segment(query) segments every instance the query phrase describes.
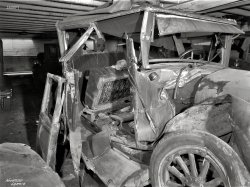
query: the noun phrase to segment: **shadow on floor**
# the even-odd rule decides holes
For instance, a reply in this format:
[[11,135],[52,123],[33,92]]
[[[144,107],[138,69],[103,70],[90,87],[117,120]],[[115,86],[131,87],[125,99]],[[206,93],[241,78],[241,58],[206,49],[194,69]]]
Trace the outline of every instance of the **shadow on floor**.
[[42,99],[42,94],[43,96],[42,90],[38,90],[36,89],[37,85],[35,87],[34,83],[31,78],[29,84],[25,84],[21,86],[22,98],[24,113],[26,123],[24,125],[26,129],[27,137],[29,144],[34,150],[36,143],[37,123],[38,118],[39,120],[39,115]]
[[37,129],[36,120],[38,121],[41,102],[42,101],[43,89],[38,90],[39,86],[34,86],[33,77],[8,77],[8,88],[12,88],[13,92],[11,107],[0,111],[0,128],[2,129],[0,132],[0,143],[6,142],[23,143],[29,145],[33,149],[35,149],[36,142],[36,133]]

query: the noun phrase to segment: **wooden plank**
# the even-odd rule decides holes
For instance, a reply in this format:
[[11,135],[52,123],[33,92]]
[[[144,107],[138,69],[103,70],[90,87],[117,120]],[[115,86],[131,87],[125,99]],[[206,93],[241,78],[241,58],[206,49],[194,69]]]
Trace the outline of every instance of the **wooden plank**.
[[3,11],[13,13],[22,13],[29,14],[31,18],[34,15],[38,15],[51,16],[66,17],[70,15],[73,15],[69,13],[61,13],[53,12],[49,12],[38,10],[29,10],[17,9],[19,10],[15,9],[7,9],[7,7],[6,6],[2,6],[2,3],[0,3],[0,12]]
[[232,36],[228,35],[225,37],[225,48],[222,48],[222,57],[223,61],[222,64],[226,67],[230,66],[229,65],[229,62],[231,50],[232,40]]
[[45,19],[41,19],[26,17],[27,18],[22,17],[12,16],[6,15],[8,16],[4,15],[1,15],[0,13],[0,20],[11,20],[22,21],[26,21],[30,22],[31,21],[35,22],[39,22],[43,23],[41,22],[47,23],[51,23],[49,22],[53,23],[56,23],[57,20]]
[[225,1],[211,0],[193,0],[191,1],[174,6],[170,7],[178,10],[182,10],[195,12],[199,12],[204,10],[213,8],[219,6],[227,4],[238,1],[240,0],[229,0]]
[[175,6],[178,5],[192,1],[193,0],[160,0],[161,5],[166,8],[170,8]]
[[221,4],[219,7],[219,5],[215,6],[199,11],[199,13],[206,13],[219,11],[232,8],[241,6],[250,5],[250,1],[248,0],[244,0],[238,1],[240,0],[233,0],[236,2],[231,2],[230,4],[230,1],[222,1],[220,2],[225,4]]
[[[60,2],[48,1],[41,0],[37,1],[18,1],[18,4],[19,3],[24,4],[35,5],[45,7],[58,8],[62,9],[75,10],[83,10],[88,11],[93,9],[97,6],[94,6],[90,4],[75,4],[64,2]],[[12,3],[16,3],[17,1],[7,0],[2,0],[2,2]]]
[[219,17],[220,18],[226,15],[227,15],[227,13],[219,12],[212,12],[214,13],[209,13],[205,15],[216,17]]
[[11,12],[4,8],[4,9],[0,7],[0,15],[11,16],[23,18],[27,19],[26,18],[38,19],[43,20],[43,19],[47,20],[45,19],[56,20],[60,20],[64,18],[64,16],[63,15],[59,16],[51,15],[46,14],[42,15],[33,14],[20,12],[21,11],[16,12],[16,11]]
[[[47,28],[39,26],[37,26],[32,28],[29,26],[23,26],[21,27],[22,26],[18,27],[18,30],[19,32],[24,31],[56,31],[56,28]],[[9,25],[8,25],[1,26],[1,29],[9,29],[16,30],[17,32],[17,27]]]
[[182,40],[178,39],[174,34],[173,38],[176,46],[177,51],[179,56],[183,53],[185,52],[185,50]]
[[224,12],[234,14],[243,16],[250,17],[250,11],[245,10],[237,8],[233,8],[235,9],[224,10],[221,12]]
[[33,24],[27,23],[29,24],[23,23],[24,24],[10,23],[2,23],[0,20],[0,23],[1,27],[8,26],[18,29],[21,28],[25,28],[25,27],[33,29],[31,28],[39,28],[37,27],[44,28],[49,28],[56,29],[54,25],[38,24]]
[[20,27],[18,30],[14,27],[7,26],[3,26],[2,28],[1,26],[1,30],[8,30],[6,29],[11,30],[17,32],[29,32],[33,31],[46,32],[55,32],[57,31],[53,28],[45,28],[37,27],[33,28],[25,27]]
[[[56,0],[56,2],[71,3],[79,5],[87,5],[96,6],[100,6],[107,2],[107,1],[96,0],[86,0],[82,1],[76,0]],[[110,1],[108,1],[108,2],[112,2]]]
[[25,25],[31,25],[29,26],[38,25],[51,26],[55,26],[55,22],[40,22],[24,20],[18,20],[0,19],[0,24],[10,24]]
[[36,25],[33,26],[29,25],[21,25],[7,24],[1,24],[1,28],[7,28],[5,27],[19,29],[23,28],[27,28],[31,30],[35,28],[48,29],[48,28],[51,29],[55,30],[57,29],[53,26]]
[[4,8],[11,9],[13,9],[17,11],[18,12],[20,10],[27,10],[40,11],[47,12],[60,13],[73,14],[82,13],[82,11],[76,10],[70,10],[63,8],[55,8],[39,6],[26,4],[16,3],[11,3],[1,2],[0,6]]
[[246,10],[249,10],[250,12],[250,6],[242,6],[244,7],[240,7]]
[[[21,32],[20,30],[12,29],[4,28],[0,28],[0,37],[5,37],[5,38],[10,36],[13,37],[19,36],[20,31]],[[30,31],[26,32],[29,34],[21,36],[25,38],[26,38],[27,35],[29,39],[30,37],[30,35],[35,34],[44,34],[42,33],[46,34],[42,31]]]

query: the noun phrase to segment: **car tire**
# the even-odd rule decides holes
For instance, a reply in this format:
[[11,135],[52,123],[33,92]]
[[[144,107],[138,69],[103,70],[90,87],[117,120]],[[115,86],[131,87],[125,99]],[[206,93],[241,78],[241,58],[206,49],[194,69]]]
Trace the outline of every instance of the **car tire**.
[[207,186],[249,186],[250,184],[249,173],[241,160],[235,151],[226,143],[217,137],[209,133],[197,131],[199,132],[175,132],[166,134],[156,146],[151,157],[150,164],[150,178],[153,187],[170,186]]

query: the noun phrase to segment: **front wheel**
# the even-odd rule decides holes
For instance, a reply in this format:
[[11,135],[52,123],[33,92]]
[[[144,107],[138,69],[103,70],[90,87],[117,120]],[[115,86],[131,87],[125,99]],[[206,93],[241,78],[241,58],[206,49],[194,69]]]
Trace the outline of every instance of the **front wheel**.
[[166,134],[164,138],[159,143],[154,150],[151,158],[150,167],[150,175],[152,186],[159,187],[167,187],[165,186],[174,187],[182,186],[199,187],[211,187],[245,186],[249,185],[249,175],[244,165],[238,156],[230,146],[215,136],[204,132],[173,132],[175,133]]

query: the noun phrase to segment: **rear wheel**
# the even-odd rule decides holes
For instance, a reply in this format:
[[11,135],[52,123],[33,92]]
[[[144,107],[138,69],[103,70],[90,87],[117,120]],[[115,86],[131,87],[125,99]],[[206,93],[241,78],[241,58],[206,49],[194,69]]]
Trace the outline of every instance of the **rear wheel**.
[[[172,133],[165,136],[156,147],[152,155],[150,171],[152,185],[158,187],[168,186],[173,187],[177,186],[204,187],[213,187],[217,186],[221,187],[225,186],[242,186],[247,181],[241,181],[242,173],[246,172],[246,178],[248,177],[246,169],[236,153],[224,142],[218,138],[210,134],[202,132],[179,132],[177,133]],[[233,162],[238,162],[239,166],[242,167],[242,171],[237,170],[237,168],[233,168]]]

